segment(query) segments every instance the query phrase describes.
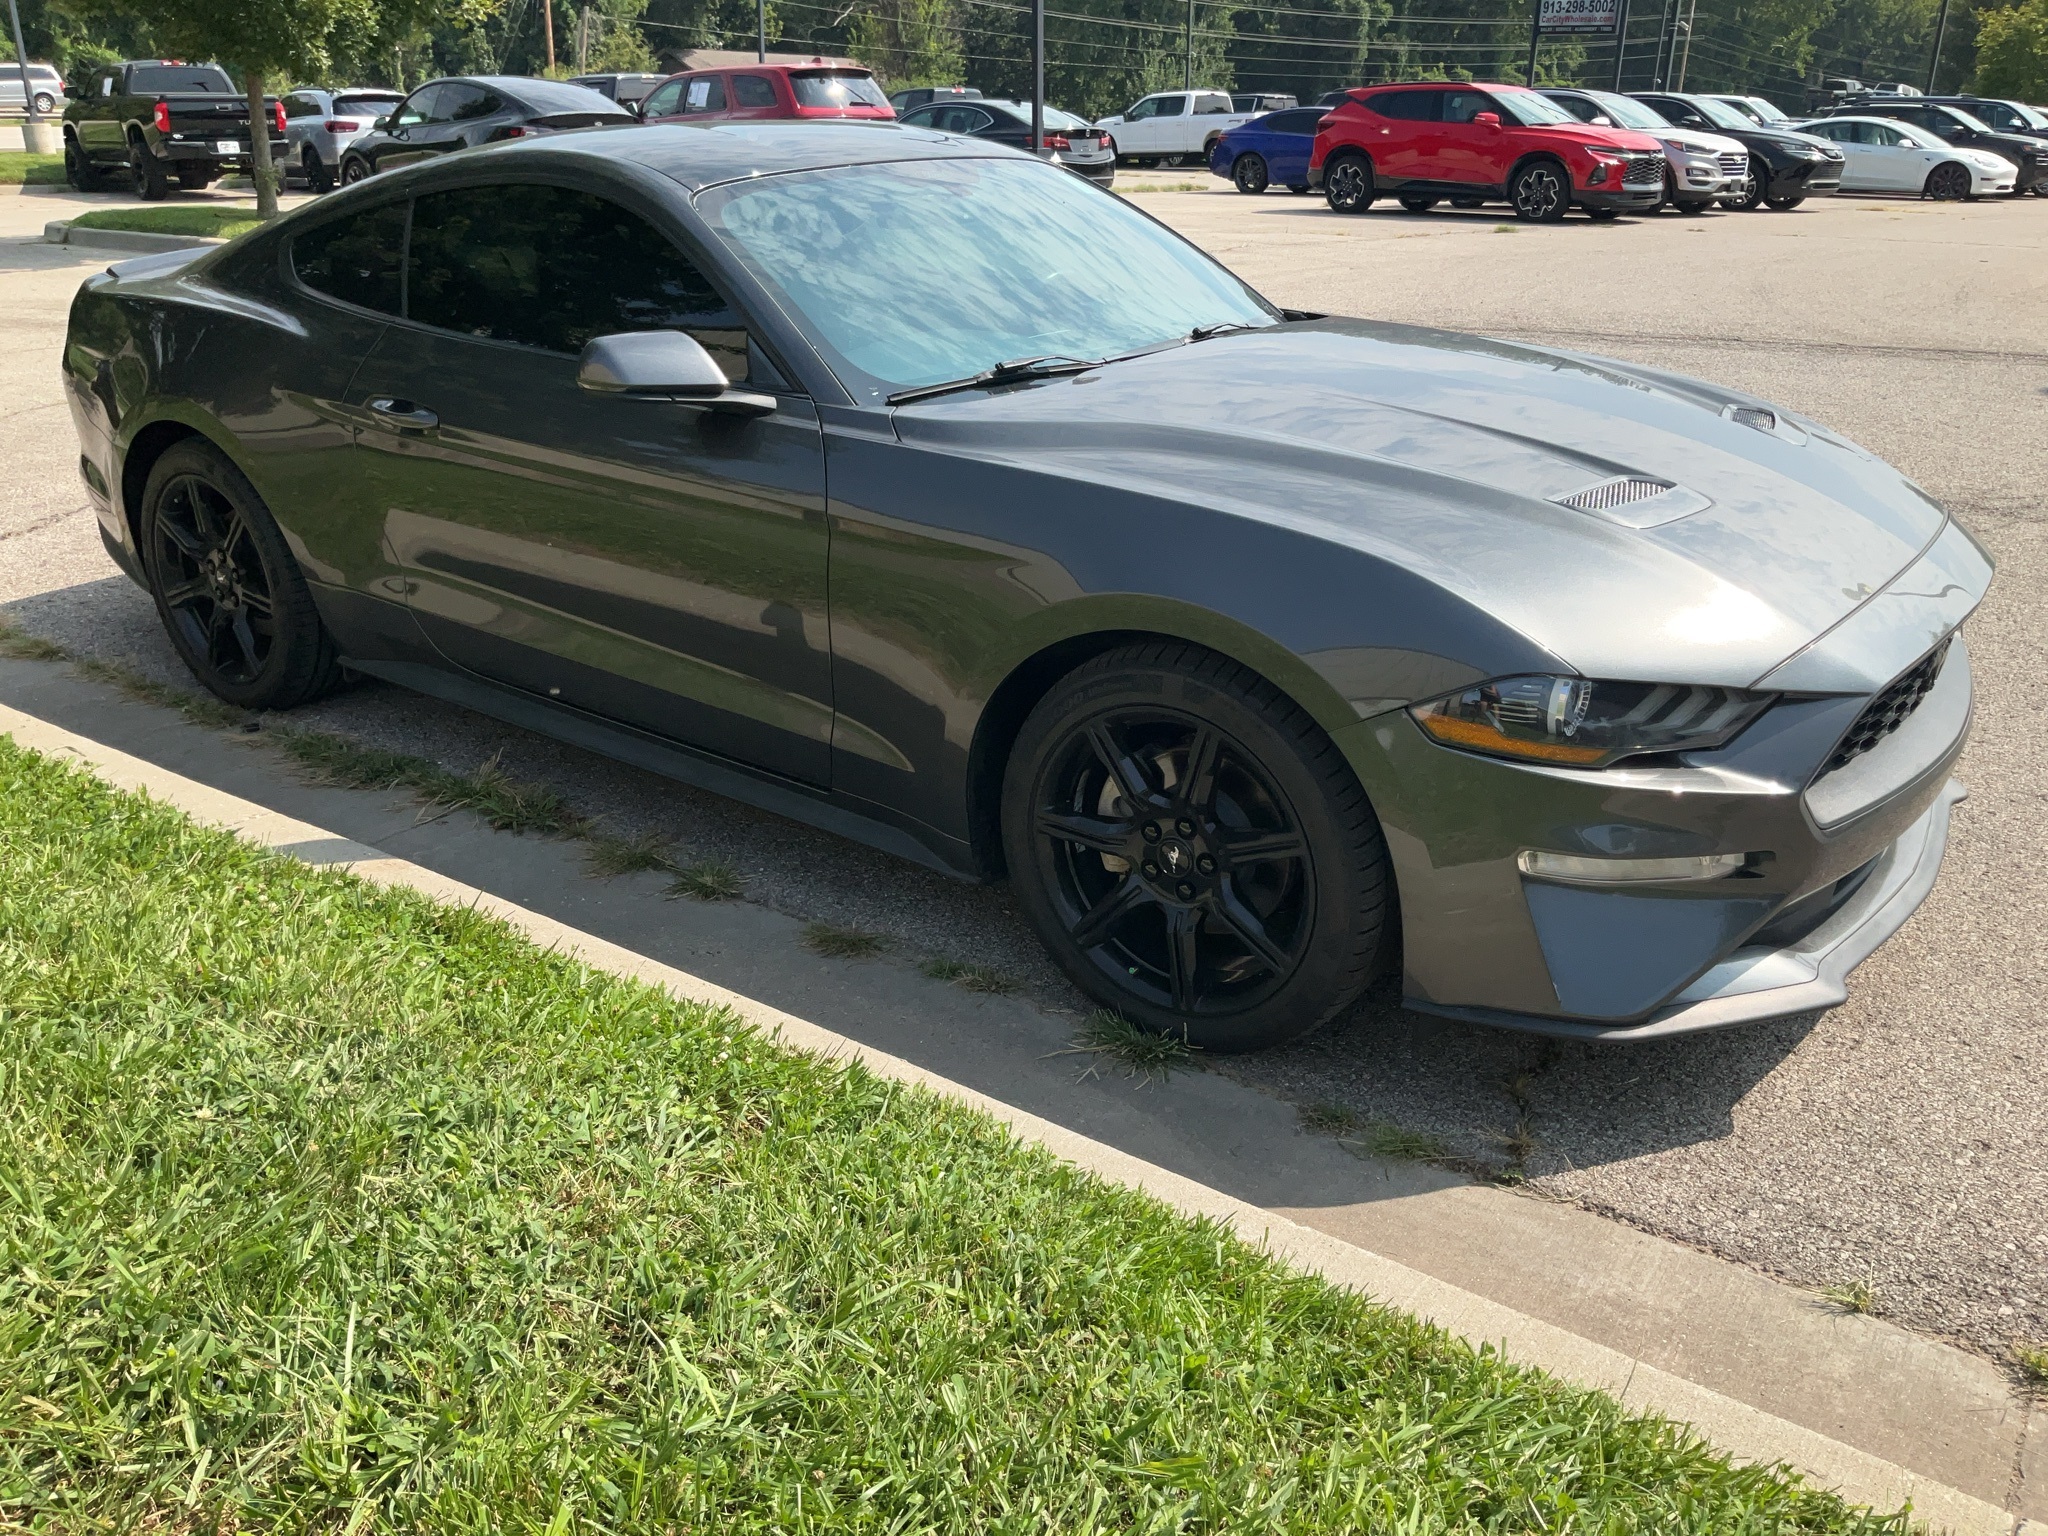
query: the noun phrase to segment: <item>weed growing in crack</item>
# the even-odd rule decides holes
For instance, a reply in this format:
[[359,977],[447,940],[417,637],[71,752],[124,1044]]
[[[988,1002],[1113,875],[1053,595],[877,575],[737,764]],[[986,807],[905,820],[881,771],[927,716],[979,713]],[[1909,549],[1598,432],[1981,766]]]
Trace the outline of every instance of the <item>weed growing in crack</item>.
[[1340,1138],[1344,1144],[1357,1147],[1374,1156],[1396,1160],[1433,1163],[1447,1162],[1451,1156],[1448,1146],[1440,1139],[1428,1133],[1410,1130],[1388,1122],[1370,1122],[1357,1136]]
[[992,995],[1006,995],[1016,990],[1017,982],[988,966],[939,958],[926,960],[920,967],[921,973],[931,979],[947,982],[969,991]]
[[2048,1389],[2048,1346],[2033,1346],[2015,1343],[2013,1353],[2022,1374],[2037,1388]]
[[401,788],[411,791],[432,806],[471,810],[499,830],[574,837],[588,835],[588,823],[557,790],[512,779],[502,768],[498,753],[467,775],[414,755],[367,746],[324,732],[290,728],[272,731],[272,739],[308,776],[321,783],[360,789]]
[[674,868],[669,852],[672,840],[663,834],[650,832],[631,837],[622,837],[589,831],[586,835],[587,847],[585,857],[591,875],[607,879],[635,873],[666,870]]
[[1105,1056],[1122,1063],[1126,1076],[1165,1080],[1174,1069],[1195,1066],[1195,1051],[1182,1035],[1159,1033],[1144,1028],[1113,1010],[1096,1010],[1085,1019],[1075,1040],[1065,1049],[1052,1055],[1088,1055],[1092,1060],[1083,1077],[1094,1074]]
[[77,661],[75,670],[86,679],[106,684],[139,701],[178,710],[195,723],[221,729],[237,729],[254,718],[250,712],[227,704],[209,694],[192,692],[160,682],[126,666],[93,658]]
[[1829,1306],[1845,1314],[1869,1315],[1875,1312],[1878,1303],[1875,1287],[1869,1280],[1859,1278],[1844,1283],[1823,1288],[1820,1293],[1822,1301]]
[[1347,1106],[1335,1101],[1324,1101],[1300,1108],[1298,1112],[1301,1124],[1305,1129],[1315,1133],[1341,1136],[1356,1130],[1360,1123],[1358,1115]]
[[702,860],[680,868],[666,892],[669,897],[685,897],[702,901],[719,901],[736,899],[742,894],[743,882],[739,871],[729,862],[715,858]]
[[69,654],[65,648],[55,642],[31,634],[5,621],[0,621],[0,655],[12,659],[36,661],[56,661],[66,659]]
[[854,959],[870,958],[889,948],[890,940],[882,935],[822,922],[813,922],[806,925],[803,934],[803,943],[816,953],[829,958]]

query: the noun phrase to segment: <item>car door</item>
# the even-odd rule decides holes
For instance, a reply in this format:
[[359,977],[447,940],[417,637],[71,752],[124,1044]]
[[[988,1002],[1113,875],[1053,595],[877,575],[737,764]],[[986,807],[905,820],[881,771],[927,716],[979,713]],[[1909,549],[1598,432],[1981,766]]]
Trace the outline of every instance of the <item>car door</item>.
[[[387,328],[351,385],[389,552],[418,625],[450,663],[509,687],[810,784],[828,780],[832,720],[823,447],[817,410],[776,371],[742,317],[682,250],[638,211],[579,188],[510,181],[424,194],[414,200],[406,266],[406,319]],[[593,335],[670,328],[696,335],[732,377],[776,398],[773,414],[747,419],[692,405],[591,392],[577,386],[578,351]]]
[[125,153],[125,130],[119,118],[117,98],[122,86],[122,70],[118,66],[101,70],[95,80],[90,104],[78,123],[81,144],[90,157],[101,160],[118,158]]
[[525,119],[526,109],[514,107],[495,91],[469,82],[453,82],[445,86],[439,109],[447,120],[446,125],[436,125],[431,141],[434,154],[442,154],[479,146],[491,140],[497,129],[511,121]]
[[1387,122],[1365,135],[1366,146],[1373,159],[1376,177],[1399,182],[1431,178],[1438,142],[1443,91],[1410,89],[1377,94],[1366,99],[1365,106]]
[[1262,136],[1271,181],[1282,186],[1301,186],[1308,182],[1307,170],[1316,128],[1323,114],[1320,110],[1310,108],[1281,112],[1268,119]]
[[1891,191],[1919,191],[1924,183],[1929,152],[1913,143],[1909,135],[1894,126],[1875,123],[1847,124],[1857,131],[1856,143],[1841,143],[1846,157],[1853,153],[1862,162],[1863,170],[1860,181],[1878,190]]
[[723,78],[717,75],[699,75],[687,82],[680,111],[688,119],[699,119],[712,115],[724,115],[726,108],[726,92]]
[[[1501,186],[1506,182],[1507,135],[1500,124],[1514,120],[1506,115],[1498,102],[1484,92],[1467,89],[1448,89],[1441,92],[1441,119],[1435,133],[1433,150],[1428,153],[1424,175],[1433,180],[1472,186]],[[1480,115],[1490,113],[1500,122],[1485,124],[1475,121]]]
[[368,151],[378,172],[422,161],[432,153],[432,135],[442,124],[440,104],[449,84],[435,81],[413,92],[392,115],[387,133],[369,143]]

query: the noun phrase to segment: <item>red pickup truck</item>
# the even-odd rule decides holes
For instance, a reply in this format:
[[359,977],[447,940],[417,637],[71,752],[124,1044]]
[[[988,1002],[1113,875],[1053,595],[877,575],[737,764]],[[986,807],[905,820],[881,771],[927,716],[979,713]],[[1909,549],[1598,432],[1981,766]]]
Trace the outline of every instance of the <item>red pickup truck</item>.
[[1577,205],[1599,220],[1625,212],[1651,212],[1663,198],[1665,157],[1658,141],[1641,132],[1584,124],[1538,92],[1511,85],[1438,81],[1354,88],[1321,119],[1307,173],[1310,186],[1321,188],[1331,209],[1345,213],[1363,212],[1379,195],[1392,194],[1405,209],[1422,213],[1443,199],[1460,208],[1507,200],[1519,218],[1553,222]]
[[[63,116],[65,168],[70,186],[79,191],[99,190],[109,174],[131,179],[137,194],[146,201],[162,200],[173,183],[188,190],[202,189],[226,171],[249,169],[251,148],[247,98],[221,68],[211,64],[192,65],[163,60],[138,60],[97,67],[76,90]],[[283,107],[273,96],[264,100],[274,163],[282,166],[287,148]]]

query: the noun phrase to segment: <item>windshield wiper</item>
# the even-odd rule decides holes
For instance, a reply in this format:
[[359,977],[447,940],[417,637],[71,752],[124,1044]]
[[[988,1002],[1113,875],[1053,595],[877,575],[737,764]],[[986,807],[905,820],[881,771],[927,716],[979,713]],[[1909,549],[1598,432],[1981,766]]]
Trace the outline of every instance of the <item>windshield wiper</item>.
[[983,372],[959,380],[916,387],[894,393],[887,397],[887,404],[895,405],[967,389],[1084,372],[1103,366],[1103,360],[1086,360],[1060,355],[1048,355],[1000,362]]
[[1207,325],[1197,326],[1188,333],[1187,340],[1192,343],[1204,341],[1226,334],[1259,328],[1251,323],[1238,321],[1229,321]]

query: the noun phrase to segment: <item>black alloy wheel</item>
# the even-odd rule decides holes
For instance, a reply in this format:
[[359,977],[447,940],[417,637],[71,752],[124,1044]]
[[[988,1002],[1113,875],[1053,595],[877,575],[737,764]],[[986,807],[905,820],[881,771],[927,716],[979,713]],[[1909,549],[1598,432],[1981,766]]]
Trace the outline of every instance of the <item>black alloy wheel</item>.
[[1744,211],[1753,211],[1764,203],[1771,178],[1769,165],[1759,156],[1751,155],[1747,178],[1738,196],[1731,199],[1731,206]]
[[1181,154],[1172,154],[1159,157],[1157,163],[1160,167],[1173,168],[1181,166],[1187,157]]
[[1027,719],[1011,759],[1003,805],[1004,846],[1012,882],[1028,915],[1060,966],[1088,995],[1143,1027],[1215,1052],[1256,1049],[1298,1036],[1325,1022],[1359,995],[1377,960],[1390,883],[1381,831],[1347,763],[1312,720],[1268,684],[1225,658],[1186,644],[1162,641],[1131,646],[1087,663],[1056,686]]
[[103,183],[102,175],[86,156],[77,138],[67,135],[64,141],[64,167],[67,184],[75,191],[88,192],[101,190]]
[[140,551],[149,587],[174,648],[202,684],[227,702],[245,708],[287,708],[331,690],[341,674],[334,646],[320,621],[302,575],[273,519],[250,483],[216,447],[194,438],[173,446],[154,464],[145,489],[140,524]]
[[1269,187],[1269,169],[1263,157],[1255,152],[1248,152],[1238,156],[1232,166],[1232,178],[1239,193],[1251,195],[1263,194]]
[[1376,196],[1371,165],[1362,155],[1346,154],[1335,158],[1325,167],[1324,192],[1327,205],[1334,211],[1348,214],[1365,212],[1370,207]]
[[148,150],[139,136],[129,142],[129,168],[136,194],[144,201],[161,201],[168,195],[169,182],[164,163]]
[[360,156],[348,156],[343,159],[340,176],[343,185],[355,185],[368,178],[371,173],[369,166]]
[[1526,221],[1555,222],[1562,220],[1570,207],[1570,187],[1566,172],[1554,160],[1536,159],[1523,166],[1514,176],[1509,186],[1509,199],[1518,218]]
[[1930,171],[1924,187],[1924,195],[1935,200],[1967,200],[1971,195],[1972,179],[1967,167],[1957,162],[1942,162]]
[[1412,195],[1401,195],[1398,200],[1401,207],[1411,213],[1426,213],[1436,206],[1438,199],[1432,196]]

